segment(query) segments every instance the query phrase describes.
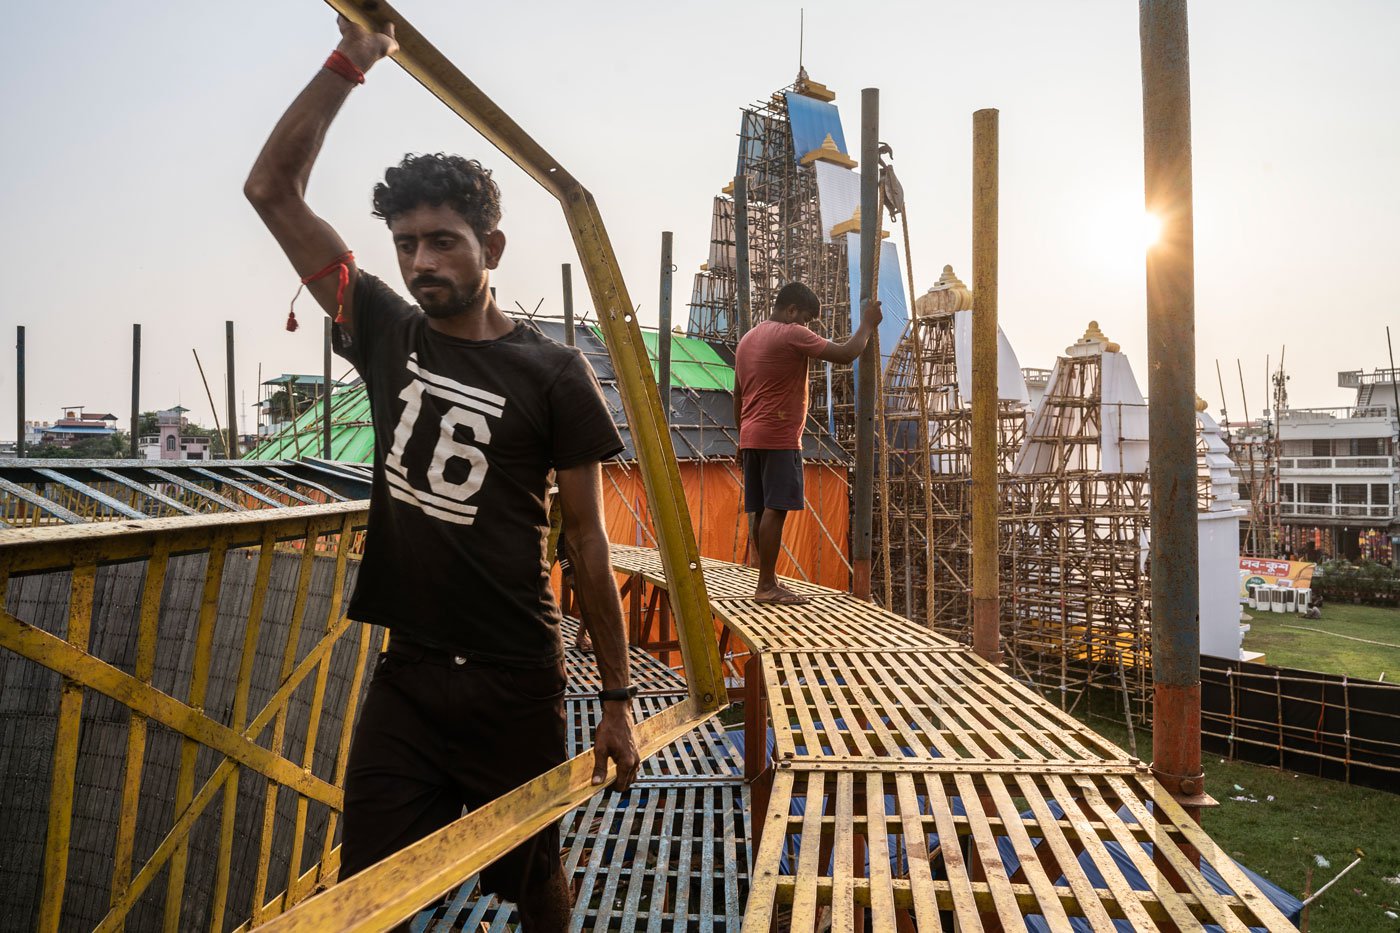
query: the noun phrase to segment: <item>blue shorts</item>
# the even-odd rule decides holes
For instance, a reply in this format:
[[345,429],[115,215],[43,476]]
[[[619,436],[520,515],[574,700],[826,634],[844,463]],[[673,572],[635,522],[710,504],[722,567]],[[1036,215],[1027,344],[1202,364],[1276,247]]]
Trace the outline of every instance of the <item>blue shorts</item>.
[[800,511],[804,509],[804,474],[801,452],[796,450],[746,449],[741,451],[743,462],[744,494],[744,509],[746,513],[760,512],[765,509],[784,511]]

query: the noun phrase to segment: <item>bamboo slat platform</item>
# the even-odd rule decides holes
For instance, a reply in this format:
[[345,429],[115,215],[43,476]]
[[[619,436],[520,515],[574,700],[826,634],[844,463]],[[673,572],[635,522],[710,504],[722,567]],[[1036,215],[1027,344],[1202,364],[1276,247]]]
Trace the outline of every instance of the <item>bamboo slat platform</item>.
[[[832,930],[1021,930],[1029,916],[1041,916],[1051,930],[1069,930],[1074,917],[1093,931],[1114,931],[1114,920],[1128,920],[1134,929],[1294,930],[1293,926],[1153,778],[1148,768],[950,639],[840,592],[786,581],[814,599],[800,608],[753,603],[754,570],[706,560],[705,572],[715,614],[756,652],[777,742],[771,768],[754,782],[754,864],[744,915],[745,929],[812,931],[829,920]],[[654,551],[614,546],[614,567],[664,588],[665,579]],[[1228,890],[1216,891],[1194,860],[1198,853],[1222,877]]]
[[[749,791],[742,778],[742,760],[717,721],[712,719],[644,761],[636,781],[626,794],[605,793],[570,812],[561,823],[564,866],[576,892],[572,931],[738,933],[749,886]],[[502,933],[518,928],[514,907],[480,891],[475,875],[437,906],[420,913],[410,926],[414,933],[458,931]],[[594,656],[573,649],[577,623],[566,619],[563,627],[568,683],[566,698],[568,754],[572,757],[592,746],[593,730],[601,716],[601,705],[594,697],[600,686]],[[634,720],[641,721],[687,698],[685,680],[642,649],[629,648],[631,679],[642,688],[633,703]]]

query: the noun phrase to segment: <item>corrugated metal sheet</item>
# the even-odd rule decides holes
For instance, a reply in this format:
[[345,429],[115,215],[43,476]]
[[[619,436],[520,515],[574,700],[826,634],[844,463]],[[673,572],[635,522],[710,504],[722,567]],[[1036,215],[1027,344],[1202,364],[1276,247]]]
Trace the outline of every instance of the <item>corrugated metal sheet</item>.
[[[331,397],[332,434],[330,460],[356,462],[373,459],[373,431],[361,430],[371,424],[370,406],[365,385],[361,384],[333,390]],[[261,443],[247,455],[247,459],[298,459],[308,456],[320,457],[323,452],[322,418],[324,410],[321,405],[314,405],[295,420],[291,427]]]
[[[725,344],[671,333],[672,363],[671,419],[673,448],[679,460],[737,456],[738,433],[733,418],[733,348]],[[342,471],[350,464],[373,462],[373,432],[366,389],[363,384],[335,391],[332,396],[332,459],[340,463],[325,465]],[[615,383],[616,375],[597,327],[576,326],[574,341],[594,370],[624,442],[623,460],[636,459],[627,421]],[[249,457],[305,457],[321,453],[321,411],[313,410],[304,413],[291,428],[255,449]],[[844,463],[848,458],[817,422],[809,419],[803,442],[804,457],[819,462]],[[555,320],[535,320],[531,324],[552,340],[564,342],[563,322]],[[658,374],[658,331],[642,331],[654,374]],[[896,291],[901,287],[896,280],[890,287]]]

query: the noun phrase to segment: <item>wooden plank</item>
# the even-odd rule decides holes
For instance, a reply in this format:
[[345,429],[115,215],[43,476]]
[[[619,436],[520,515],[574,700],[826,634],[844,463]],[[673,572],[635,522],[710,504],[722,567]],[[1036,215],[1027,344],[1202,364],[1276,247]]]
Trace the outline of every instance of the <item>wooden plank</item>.
[[[1209,912],[1211,919],[1228,933],[1248,933],[1248,926],[1240,920],[1215,890],[1213,885],[1202,875],[1198,866],[1181,850],[1176,838],[1165,832],[1153,833],[1154,857],[1163,859]],[[1161,824],[1127,783],[1114,777],[1105,777],[1102,782],[1128,810],[1137,824],[1155,829]]]
[[312,489],[326,496],[326,502],[342,502],[349,501],[346,497],[323,485],[317,483],[303,476],[299,476],[277,466],[264,467],[269,473],[281,477],[285,480],[298,485]]
[[[110,905],[115,906],[123,896],[130,881],[143,766],[147,739],[147,720],[145,715],[133,709],[130,718],[123,776],[123,788],[118,823],[117,841],[114,854]],[[158,545],[147,564],[140,603],[134,679],[149,687],[154,670],[161,600],[170,555],[163,545]]]
[[953,912],[960,929],[975,930],[980,927],[980,919],[966,861],[963,857],[960,836],[952,818],[953,808],[941,780],[936,775],[924,774],[924,787],[936,823],[945,876]]
[[[1077,900],[1078,906],[1094,933],[1115,933],[1115,928],[1080,863],[1075,851],[1064,834],[1061,820],[1054,817],[1049,808],[1045,794],[1032,778],[1023,775],[1017,777],[1017,784],[1035,818],[1035,822],[1026,824],[1027,831],[1040,834],[1042,845],[1049,848],[1053,860],[1064,875]],[[1145,915],[1141,918],[1144,923],[1148,922]]]
[[872,927],[876,930],[892,930],[895,924],[895,903],[893,894],[890,858],[890,835],[886,821],[886,799],[883,775],[870,774],[865,776],[865,809],[868,827],[867,832],[868,876],[870,880]]
[[1092,779],[1083,776],[1073,779],[1072,785],[1085,806],[1112,830],[1115,838],[1136,869],[1145,879],[1156,901],[1164,907],[1172,922],[1182,929],[1189,929],[1196,925],[1195,917],[1182,895],[1153,863],[1152,858],[1146,854],[1140,842],[1133,837],[1117,814],[1116,809],[1106,803]]
[[[593,757],[583,754],[513,790],[325,892],[317,894],[286,913],[267,922],[268,933],[305,930],[346,929],[346,917],[367,929],[389,929],[426,903],[451,890],[464,877],[493,862],[517,844],[603,790],[591,784]],[[634,735],[642,754],[648,755],[684,734],[711,715],[688,699],[637,725]]]
[[[1110,896],[1120,909],[1132,922],[1135,930],[1152,930],[1158,928],[1155,923],[1096,832],[1091,831],[1079,818],[1081,814],[1080,803],[1064,781],[1057,776],[1046,777],[1046,784],[1064,815],[1064,820],[1075,833],[1083,850],[1088,853],[1094,866],[1105,882]],[[1116,831],[1110,830],[1110,837],[1116,840],[1120,837]],[[1063,869],[1071,870],[1074,866],[1062,862]]]
[[941,927],[934,891],[927,831],[920,816],[920,809],[914,775],[906,773],[894,775],[895,789],[901,821],[905,852],[916,926],[928,929]]
[[993,908],[1004,928],[1014,930],[1023,922],[1020,907],[1004,866],[994,835],[988,825],[977,788],[966,773],[953,776],[954,784],[969,822],[972,846],[971,856],[992,896]]
[[[316,533],[310,530],[303,539],[291,619],[284,642],[280,677],[285,680],[295,666],[298,644],[305,619],[305,613],[311,578],[314,567]],[[265,792],[263,821],[260,839],[259,859],[255,878],[253,902],[254,908],[252,919],[255,925],[264,918],[267,903],[267,884],[270,868],[277,800],[279,788],[270,781]],[[270,749],[279,757],[284,754],[286,723],[286,709],[279,709],[274,719]],[[274,904],[272,909],[277,910],[280,905]]]
[[[0,492],[5,492],[48,515],[69,524],[80,525],[85,523],[85,519],[55,502],[0,476]],[[26,529],[18,529],[13,533],[15,537],[24,534]]]
[[[1161,904],[1153,898],[1151,892],[1133,892],[1133,897],[1148,913],[1152,920],[1147,926],[1134,927],[1134,931],[1167,929],[1168,918]],[[1036,914],[1039,909],[1038,901],[1028,885],[1021,883],[1008,884],[1009,892],[1017,906],[1017,918]],[[987,881],[974,881],[969,885],[978,910],[988,914],[995,909],[995,898]],[[897,909],[909,909],[912,905],[912,889],[908,879],[894,879],[891,883],[891,892]],[[940,910],[953,911],[949,882],[940,879],[933,882],[932,888]],[[859,878],[853,883],[855,903],[861,906],[869,906],[873,897],[869,879]],[[1000,919],[993,913],[987,920],[974,913],[971,925],[959,929],[980,930],[991,928],[1000,929]],[[790,896],[795,883],[793,876],[783,876],[777,881],[775,895],[780,902]],[[1101,895],[1102,905],[1119,920],[1119,903],[1105,890]],[[1069,915],[1075,906],[1074,897],[1067,888],[1057,888],[1062,905]],[[831,878],[820,878],[817,885],[819,899],[830,895],[832,888]],[[1208,917],[1205,911],[1193,897],[1186,895],[1186,903],[1204,918]],[[1296,928],[1289,924],[1281,927],[1270,927],[1271,933],[1296,933]],[[1200,922],[1194,921],[1184,929],[1197,930],[1203,926]],[[1025,924],[1021,921],[1015,929],[1021,929]]]
[[[246,723],[253,668],[273,562],[275,542],[270,534],[265,534],[259,553],[258,565],[254,577],[249,609],[244,628],[244,636],[230,724],[233,729],[241,731]],[[215,870],[215,894],[211,911],[211,924],[218,928],[212,933],[221,933],[231,873],[234,826],[238,793],[239,771],[234,768],[223,791],[223,805],[220,820],[220,834],[221,844]]]
[[94,469],[94,473],[110,481],[124,486],[180,515],[191,515],[196,514],[194,510],[176,500],[164,495],[150,486],[136,481],[122,473],[100,467]]
[[307,504],[319,504],[318,501],[292,489],[268,477],[244,468],[236,468],[230,472],[251,482],[263,485],[282,495],[294,500],[294,503]]
[[771,928],[776,917],[776,903],[780,862],[786,841],[784,829],[790,807],[795,777],[791,770],[774,772],[767,813],[754,817],[766,821],[758,850],[755,855],[750,892],[744,915],[744,928],[763,933]]
[[[197,624],[197,632],[187,704],[192,709],[203,710],[208,687],[216,622],[227,553],[227,536],[213,538],[207,559],[204,583]],[[189,849],[187,836],[177,846],[169,862],[163,928],[165,933],[179,933]],[[194,795],[195,766],[200,744],[197,740],[185,736],[181,746],[179,772],[175,789],[174,809],[177,814],[187,809]]]
[[129,506],[89,485],[78,481],[61,472],[52,469],[36,467],[33,472],[68,489],[79,496],[87,498],[115,513],[114,517],[137,519],[149,518],[146,514]]
[[282,503],[256,490],[247,484],[233,478],[203,467],[189,467],[190,472],[214,482],[227,486],[271,508],[282,508],[286,506]]
[[796,883],[792,901],[790,921],[792,930],[804,933],[815,930],[818,904],[816,883],[822,867],[819,862],[821,831],[821,814],[825,791],[825,778],[820,772],[808,772],[805,776],[804,796],[806,803],[802,824],[802,842],[799,850],[796,871]]
[[[1024,825],[1019,818],[1019,808],[1015,805],[1003,779],[998,775],[989,775],[987,786],[992,802],[1002,819],[1005,836],[1010,840],[1017,859],[1021,865],[1021,872],[1040,903],[1041,912],[1051,929],[1063,929],[1070,925],[1054,884],[1054,878],[1047,874]],[[1061,871],[1075,870],[1075,865],[1068,868],[1061,867]]]
[[1220,848],[1155,779],[1149,776],[1140,776],[1135,782],[1150,796],[1155,806],[1169,818],[1170,825],[1180,830],[1186,841],[1205,857],[1238,898],[1253,914],[1258,925],[1265,925],[1270,929],[1287,929],[1291,923],[1245,874],[1229,855]]
[[[176,486],[198,498],[206,501],[230,512],[239,512],[246,511],[246,507],[215,492],[190,481],[172,472],[152,467],[147,469],[150,474],[165,482]],[[217,482],[223,482],[217,477],[211,477]]]

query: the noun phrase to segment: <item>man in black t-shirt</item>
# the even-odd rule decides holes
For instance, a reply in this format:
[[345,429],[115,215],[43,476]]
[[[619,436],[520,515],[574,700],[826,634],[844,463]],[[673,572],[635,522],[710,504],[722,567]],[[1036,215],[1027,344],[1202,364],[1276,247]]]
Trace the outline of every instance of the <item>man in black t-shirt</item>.
[[[639,767],[630,713],[625,631],[602,519],[600,462],[623,448],[595,378],[582,355],[505,316],[495,305],[487,283],[505,248],[497,186],[479,163],[454,156],[407,156],[374,190],[374,212],[387,222],[414,306],[357,266],[340,237],[304,201],[307,180],[330,123],[363,73],[395,48],[392,30],[369,32],[341,19],[342,42],[276,126],[251,172],[244,191],[324,310],[335,317],[335,349],[358,369],[368,389],[375,432],[374,480],[366,545],[349,615],[391,629],[390,648],[380,657],[352,742],[346,776],[340,877],[346,878],[566,759],[559,608],[549,587],[548,492],[554,470],[578,588],[586,601],[601,679],[603,715],[595,733],[595,785],[604,782],[609,760],[617,765],[616,789],[625,790]],[[562,872],[556,824],[483,871],[483,887],[517,903],[527,932],[564,930],[572,898]]]

